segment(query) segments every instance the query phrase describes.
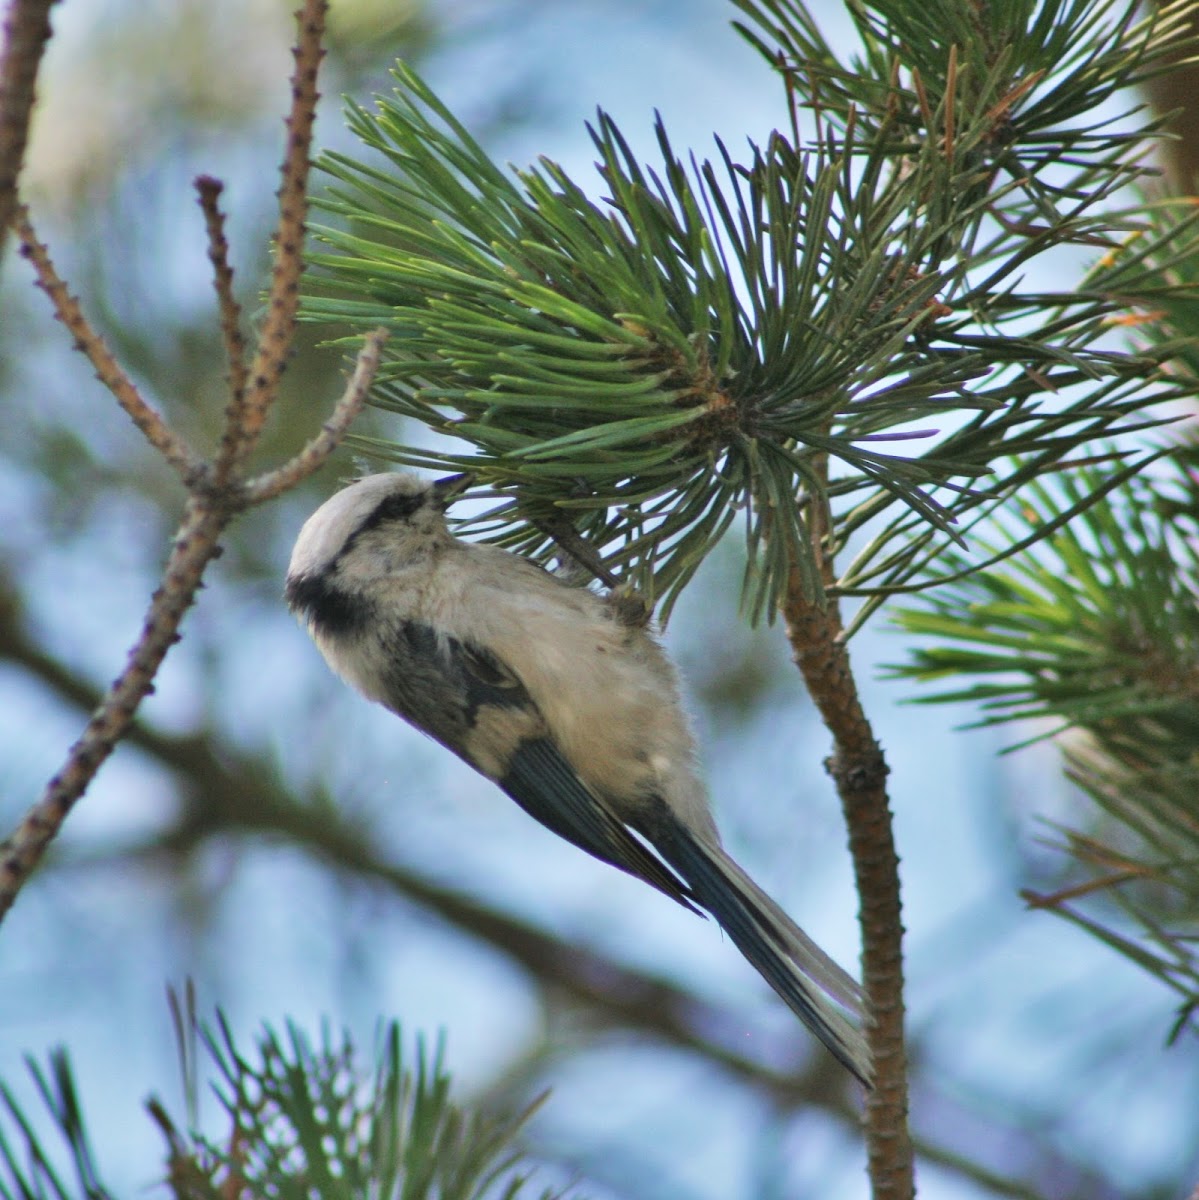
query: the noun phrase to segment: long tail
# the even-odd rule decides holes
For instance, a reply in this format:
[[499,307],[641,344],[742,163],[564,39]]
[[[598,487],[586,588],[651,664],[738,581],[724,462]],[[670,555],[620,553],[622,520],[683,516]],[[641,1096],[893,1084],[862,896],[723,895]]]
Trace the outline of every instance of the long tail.
[[796,926],[784,912],[719,846],[706,844],[679,822],[671,820],[666,830],[659,822],[653,841],[667,862],[685,879],[696,902],[710,912],[744,956],[838,1060],[866,1086],[872,1086],[873,1069],[864,1033],[852,1017],[861,1020],[861,994],[857,983]]

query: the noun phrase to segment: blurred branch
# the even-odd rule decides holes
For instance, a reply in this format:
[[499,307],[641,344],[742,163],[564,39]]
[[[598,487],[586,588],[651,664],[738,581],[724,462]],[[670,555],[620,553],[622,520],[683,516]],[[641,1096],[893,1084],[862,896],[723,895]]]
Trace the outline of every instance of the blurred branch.
[[4,22],[4,45],[0,55],[0,262],[2,260],[9,227],[17,208],[17,185],[25,154],[30,119],[35,98],[35,85],[44,50],[51,35],[50,11],[56,0],[11,0]]
[[38,802],[32,806],[0,848],[0,918],[6,913],[78,798],[128,729],[139,704],[151,688],[152,681],[170,646],[178,639],[178,627],[194,596],[229,514],[203,505],[193,497],[188,502],[186,516],[176,535],[160,588],[155,592],[141,634],[123,671],[110,687],[80,737],[73,745],[62,768],[52,777]]
[[[367,338],[353,378],[324,428],[293,460],[269,475],[247,480],[243,472],[244,457],[255,447],[291,347],[302,257],[308,157],[317,94],[315,85],[327,0],[308,0],[297,15],[299,31],[288,142],[283,167],[276,259],[265,323],[247,390],[237,391],[242,368],[230,362],[231,395],[221,444],[213,464],[200,464],[156,412],[146,404],[90,326],[22,213],[21,228],[27,252],[61,319],[88,354],[106,383],[155,447],[182,472],[188,491],[185,514],[138,640],[123,671],[111,685],[58,772],[0,849],[0,916],[2,920],[71,809],[130,726],[193,600],[208,562],[218,553],[220,537],[232,518],[250,505],[274,497],[318,468],[330,454],[362,405],[385,337],[380,331]],[[228,327],[236,321],[214,180],[199,184],[227,347],[236,351],[238,341]]]
[[[568,945],[529,922],[495,910],[458,891],[435,884],[410,868],[387,861],[378,852],[378,840],[352,826],[320,791],[297,803],[263,762],[205,734],[168,734],[135,720],[125,740],[174,772],[185,786],[179,819],[172,829],[122,856],[187,856],[215,836],[234,834],[281,837],[351,876],[380,884],[517,962],[545,994],[584,1008],[594,1029],[632,1029],[697,1055],[789,1110],[815,1106],[853,1128],[859,1117],[845,1096],[843,1075],[824,1056],[814,1055],[802,1071],[786,1066],[787,1046],[756,1056],[746,1053],[740,1036],[725,1038],[721,1031],[738,1028],[737,1020],[725,1007],[707,1002],[666,979],[628,967],[602,952],[576,944]],[[0,591],[0,660],[16,663],[80,711],[90,711],[100,703],[101,693],[47,653],[24,632],[15,596]],[[941,1165],[1010,1200],[1044,1200],[1050,1193],[986,1167],[938,1139],[916,1135],[913,1140],[921,1160]],[[1039,1160],[1025,1170],[1027,1179],[1053,1179],[1053,1200],[1093,1200],[1119,1195],[1108,1181],[1062,1156],[1060,1149],[1048,1142],[1038,1148]]]
[[[1170,190],[1177,194],[1192,195],[1199,189],[1199,82],[1199,63],[1194,56],[1194,45],[1199,36],[1199,8],[1190,4],[1181,14],[1187,30],[1181,39],[1174,69],[1146,81],[1144,88],[1156,110],[1167,118],[1166,128],[1173,137],[1162,140],[1160,152],[1168,167],[1168,182]],[[1160,0],[1155,0],[1154,7],[1161,9]]]

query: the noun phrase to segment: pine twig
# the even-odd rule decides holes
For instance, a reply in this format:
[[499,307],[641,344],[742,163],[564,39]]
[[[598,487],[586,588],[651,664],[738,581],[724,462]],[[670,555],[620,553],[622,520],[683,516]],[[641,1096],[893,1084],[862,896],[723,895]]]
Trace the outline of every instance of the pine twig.
[[873,1200],[911,1200],[915,1196],[914,1153],[908,1122],[908,1067],[905,1043],[901,895],[899,874],[886,786],[889,768],[860,701],[848,654],[839,603],[830,593],[835,576],[831,512],[822,497],[830,479],[828,455],[816,459],[814,476],[821,489],[808,499],[806,533],[819,569],[820,594],[807,589],[797,564],[789,572],[784,614],[788,639],[808,691],[834,741],[834,754],[825,762],[842,803],[858,894],[867,1039],[875,1078],[863,1113]]
[[245,484],[245,499],[248,504],[255,505],[271,499],[289,490],[321,467],[340,443],[352,422],[362,410],[379,365],[388,331],[378,328],[367,335],[347,387],[319,432],[287,463],[275,470],[257,477]]
[[259,335],[257,350],[249,370],[249,383],[241,401],[230,405],[237,418],[229,424],[238,431],[236,438],[221,450],[233,467],[245,461],[258,442],[293,344],[299,300],[299,282],[304,269],[303,250],[308,208],[307,187],[311,164],[310,153],[318,93],[316,84],[323,51],[322,42],[328,6],[327,0],[306,0],[298,15],[299,33],[292,82],[292,104],[286,123],[288,137],[279,196],[279,220],[275,236],[275,257],[266,319]]
[[[221,181],[209,176],[200,176],[195,182],[199,203],[205,217],[219,316],[228,368],[229,407],[226,413],[226,434],[238,426],[236,411],[244,401],[248,378],[245,340],[240,327],[242,311],[233,293],[233,271],[229,263],[229,249],[225,231],[225,217],[219,205],[219,198],[224,186]],[[218,485],[225,482],[231,465],[232,445],[223,443],[215,465],[214,478]]]
[[218,491],[200,483],[189,497],[185,518],[178,532],[160,586],[152,598],[141,636],[131,651],[128,664],[108,691],[63,765],[9,837],[0,846],[0,922],[76,802],[129,728],[140,704],[152,688],[154,678],[170,646],[179,640],[178,628],[199,587],[204,569],[219,552],[219,539],[228,524],[239,511],[275,497],[319,467],[332,452],[362,404],[377,365],[381,338],[371,337],[364,348],[349,388],[320,434],[283,467],[244,486],[234,486]]

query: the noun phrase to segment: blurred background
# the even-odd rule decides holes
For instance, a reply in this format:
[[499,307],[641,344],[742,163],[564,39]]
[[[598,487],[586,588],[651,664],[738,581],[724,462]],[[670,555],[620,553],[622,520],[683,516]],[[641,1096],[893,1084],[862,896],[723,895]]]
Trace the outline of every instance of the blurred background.
[[[314,1032],[324,1019],[369,1044],[380,1017],[398,1017],[407,1035],[446,1033],[448,1065],[463,1096],[512,1105],[553,1089],[529,1131],[546,1182],[623,1200],[866,1196],[849,1084],[715,928],[555,838],[453,758],[335,682],[281,603],[282,572],[300,523],[354,466],[345,452],[303,489],[237,523],[145,707],[137,735],[119,749],[70,820],[53,856],[5,922],[0,960],[0,1077],[23,1099],[33,1095],[21,1058],[62,1043],[70,1049],[107,1179],[131,1195],[162,1179],[162,1145],[140,1105],[153,1092],[178,1109],[179,1081],[164,988],[193,978],[204,1014],[219,1005],[240,1035],[289,1017]],[[903,646],[881,621],[856,638],[852,651],[889,764],[904,875],[916,1136],[922,1197],[1181,1197],[1199,1178],[1199,1070],[1193,1053],[1163,1045],[1174,1016],[1170,993],[1064,921],[1023,908],[1020,887],[1053,887],[1061,861],[1040,843],[1057,821],[1086,822],[1046,745],[999,757],[1016,731],[958,731],[976,712],[910,706],[911,685],[877,683],[880,664],[902,658]],[[203,228],[190,183],[201,172],[222,178],[241,297],[252,312],[264,280],[290,60],[291,5],[277,0],[74,0],[57,8],[24,186],[36,225],[85,308],[144,389],[199,446],[210,446],[223,404],[223,368]],[[70,347],[21,258],[10,253],[0,286],[0,823],[10,829],[55,768],[135,636],[183,501],[178,486]],[[592,157],[584,125],[600,104],[649,159],[653,109],[660,109],[675,145],[708,155],[716,131],[735,149],[786,120],[778,81],[730,28],[726,0],[334,0],[317,146],[352,151],[338,98],[385,91],[394,58],[410,60],[496,158],[522,164],[543,153],[586,180]],[[828,741],[805,699],[780,628],[746,631],[735,611],[741,553],[734,537],[685,594],[666,638],[683,671],[722,831],[732,852],[828,951],[855,967],[855,900],[836,796],[821,767]],[[306,328],[262,461],[279,462],[315,428],[340,390],[345,363]],[[369,413],[358,431],[413,438],[390,417]]]

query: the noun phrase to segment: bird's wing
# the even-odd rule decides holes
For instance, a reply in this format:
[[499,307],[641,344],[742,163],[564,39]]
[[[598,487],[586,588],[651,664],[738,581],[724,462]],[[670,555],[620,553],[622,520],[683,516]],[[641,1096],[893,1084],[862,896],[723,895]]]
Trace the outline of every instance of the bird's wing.
[[[464,726],[458,745],[446,740],[451,749],[490,777],[530,815],[558,835],[596,857],[647,882],[694,912],[687,886],[627,828],[605,801],[582,781],[553,738],[545,718],[515,671],[489,650],[459,638],[441,637],[410,628],[405,635],[409,664],[414,654],[437,657],[437,670],[452,677],[464,707],[459,719]],[[426,729],[431,727],[415,711],[403,714]]]
[[552,739],[547,736],[522,741],[509,760],[507,772],[498,782],[500,787],[528,813],[549,829],[591,854],[647,882],[692,911],[699,911],[690,901],[688,888],[653,854],[630,831],[580,779]]

